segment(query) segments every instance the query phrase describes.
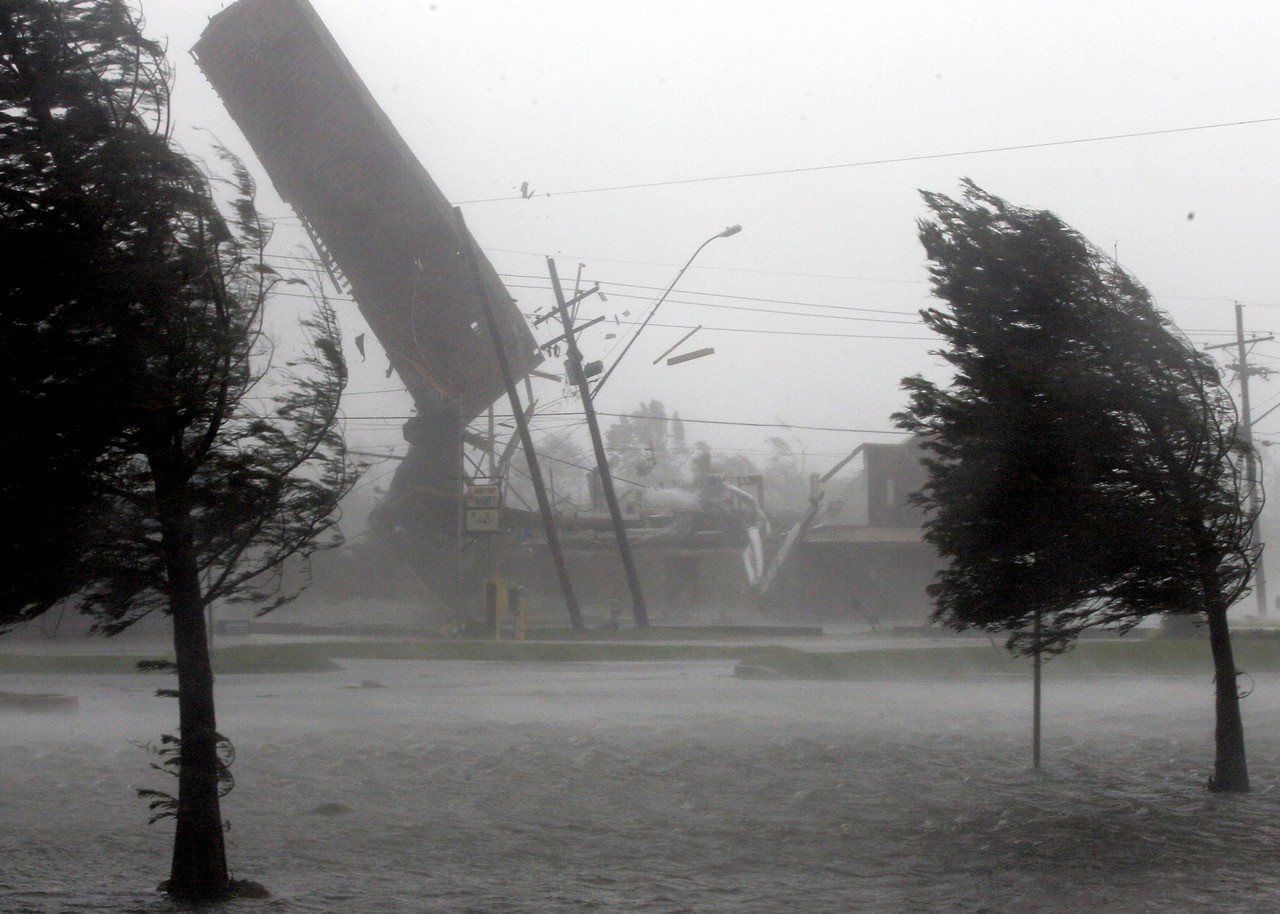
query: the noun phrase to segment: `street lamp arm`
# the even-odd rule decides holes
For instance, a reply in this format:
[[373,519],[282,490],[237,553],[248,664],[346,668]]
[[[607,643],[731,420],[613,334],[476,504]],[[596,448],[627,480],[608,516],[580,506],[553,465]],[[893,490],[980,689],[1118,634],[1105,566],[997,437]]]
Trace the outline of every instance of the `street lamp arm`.
[[685,272],[703,249],[714,240],[736,234],[742,230],[741,226],[735,224],[705,240],[693,253],[676,275],[672,281],[650,310],[619,356],[596,384],[590,394],[593,399],[599,392],[653,317]]

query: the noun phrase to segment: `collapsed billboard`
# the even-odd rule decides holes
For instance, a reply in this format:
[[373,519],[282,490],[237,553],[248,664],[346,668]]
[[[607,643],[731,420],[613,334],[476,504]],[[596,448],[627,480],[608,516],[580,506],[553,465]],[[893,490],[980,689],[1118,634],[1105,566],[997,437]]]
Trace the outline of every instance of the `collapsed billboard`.
[[[531,332],[487,258],[457,218],[451,205],[379,106],[307,0],[240,0],[211,18],[192,54],[253,148],[279,194],[301,218],[331,272],[342,279],[424,416],[446,409],[466,423],[505,393],[480,307],[480,282],[494,304],[506,352],[515,371],[522,373],[542,360]],[[477,278],[465,254],[469,245],[481,269]]]

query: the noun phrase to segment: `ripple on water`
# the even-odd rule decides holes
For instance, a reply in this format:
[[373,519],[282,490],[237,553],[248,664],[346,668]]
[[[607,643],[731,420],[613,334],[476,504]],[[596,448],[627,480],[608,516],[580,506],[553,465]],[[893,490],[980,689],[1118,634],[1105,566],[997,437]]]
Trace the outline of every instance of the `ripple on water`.
[[[1260,789],[1245,798],[1209,794],[1202,788],[1206,748],[1200,726],[1161,726],[1137,735],[1074,733],[1049,742],[1044,771],[1029,770],[1024,733],[1001,722],[968,721],[939,731],[818,727],[757,717],[745,724],[669,723],[637,733],[623,726],[454,722],[434,725],[430,732],[372,721],[362,728],[238,739],[237,788],[227,802],[231,859],[276,893],[270,901],[237,901],[227,912],[565,911],[740,912],[881,910],[926,912],[1261,911],[1280,908],[1280,799],[1271,770],[1255,771]],[[7,912],[170,912],[167,900],[139,889],[163,874],[168,831],[143,826],[144,811],[127,786],[146,780],[144,754],[65,741],[42,747],[0,746],[0,801],[3,805],[1,908]],[[1254,759],[1277,758],[1278,737],[1255,731],[1250,737]],[[309,815],[321,807],[347,810],[340,816]]]

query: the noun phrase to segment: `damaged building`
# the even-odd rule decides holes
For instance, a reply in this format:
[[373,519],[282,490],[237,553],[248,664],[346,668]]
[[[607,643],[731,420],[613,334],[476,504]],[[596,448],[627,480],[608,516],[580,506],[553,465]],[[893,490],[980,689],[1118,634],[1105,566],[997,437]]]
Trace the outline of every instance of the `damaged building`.
[[[416,415],[403,427],[408,449],[372,522],[374,539],[397,551],[445,603],[474,599],[481,576],[494,571],[524,584],[532,605],[555,606],[559,594],[537,517],[508,507],[502,508],[501,534],[488,537],[483,548],[468,548],[460,523],[468,475],[480,475],[467,454],[505,450],[502,444],[467,428],[506,394],[481,308],[483,298],[494,304],[504,350],[518,379],[537,367],[542,358],[531,329],[462,220],[373,97],[307,0],[239,0],[211,18],[193,53],[281,196],[300,218],[333,282],[351,295],[414,402]],[[660,617],[675,617],[693,607],[761,609],[771,617],[875,622],[881,618],[923,619],[928,611],[924,588],[937,562],[921,538],[920,519],[907,500],[922,480],[917,447],[913,443],[859,447],[860,475],[827,478],[802,526],[771,532],[760,506],[726,495],[719,537],[653,535],[652,519],[635,517],[637,569]],[[614,616],[627,591],[613,545],[580,517],[581,536],[570,529],[566,562],[584,605]]]

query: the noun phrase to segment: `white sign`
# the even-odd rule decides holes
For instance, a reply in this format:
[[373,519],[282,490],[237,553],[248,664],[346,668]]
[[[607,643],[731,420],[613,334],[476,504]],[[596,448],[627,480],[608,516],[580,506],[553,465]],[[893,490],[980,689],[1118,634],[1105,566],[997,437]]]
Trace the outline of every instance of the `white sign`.
[[501,522],[501,511],[497,508],[477,508],[467,507],[465,514],[465,526],[466,532],[471,534],[488,533],[502,533]]

